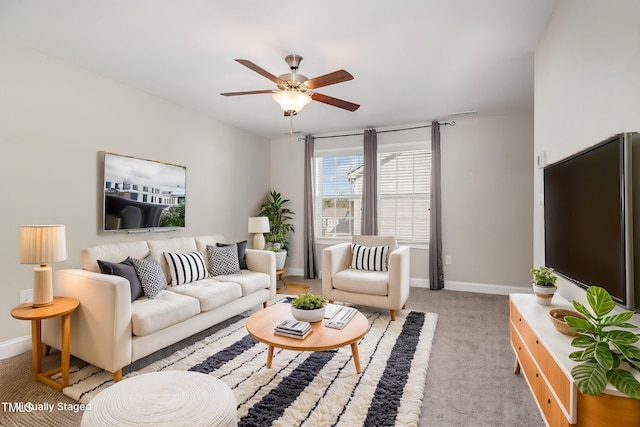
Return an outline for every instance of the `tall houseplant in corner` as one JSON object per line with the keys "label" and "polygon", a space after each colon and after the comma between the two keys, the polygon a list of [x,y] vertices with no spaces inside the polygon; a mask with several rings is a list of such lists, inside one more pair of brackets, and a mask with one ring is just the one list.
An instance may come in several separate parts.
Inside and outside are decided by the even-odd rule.
{"label": "tall houseplant in corner", "polygon": [[[269,193],[265,202],[260,207],[259,216],[264,216],[268,218],[270,227],[270,231],[265,234],[265,240],[273,248],[280,248],[275,250],[277,257],[279,252],[285,252],[283,259],[286,258],[286,251],[288,250],[288,242],[286,238],[288,232],[295,232],[294,227],[291,223],[295,214],[287,206],[291,200],[284,199],[280,193],[274,190]],[[276,267],[283,268],[281,265]]]}

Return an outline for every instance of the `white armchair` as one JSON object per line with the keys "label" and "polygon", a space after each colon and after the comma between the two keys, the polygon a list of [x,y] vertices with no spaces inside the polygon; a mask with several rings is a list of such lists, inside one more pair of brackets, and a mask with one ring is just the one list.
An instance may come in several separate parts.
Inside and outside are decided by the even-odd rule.
{"label": "white armchair", "polygon": [[372,271],[351,268],[352,260],[352,243],[344,243],[333,245],[323,250],[322,278],[323,296],[330,301],[338,301],[389,309],[392,320],[395,320],[397,310],[403,309],[410,295],[410,252],[408,247],[402,246],[397,246],[395,238],[391,236],[370,236],[360,235],[352,237],[352,242],[358,244],[369,247],[378,246],[389,246],[389,253],[387,263],[388,271]]}

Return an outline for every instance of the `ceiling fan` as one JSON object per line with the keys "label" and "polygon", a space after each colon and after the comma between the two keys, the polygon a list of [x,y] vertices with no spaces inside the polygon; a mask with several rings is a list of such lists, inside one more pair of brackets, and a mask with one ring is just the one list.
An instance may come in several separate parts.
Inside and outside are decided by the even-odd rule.
{"label": "ceiling fan", "polygon": [[272,93],[273,99],[281,105],[286,116],[292,116],[298,113],[307,104],[312,100],[350,111],[356,111],[360,105],[318,93],[312,90],[354,79],[350,73],[343,69],[311,79],[298,73],[299,66],[303,58],[295,53],[285,57],[285,61],[289,65],[291,72],[277,77],[250,61],[242,59],[236,59],[237,62],[276,83],[278,90],[262,90],[220,93],[224,96],[231,96]]}

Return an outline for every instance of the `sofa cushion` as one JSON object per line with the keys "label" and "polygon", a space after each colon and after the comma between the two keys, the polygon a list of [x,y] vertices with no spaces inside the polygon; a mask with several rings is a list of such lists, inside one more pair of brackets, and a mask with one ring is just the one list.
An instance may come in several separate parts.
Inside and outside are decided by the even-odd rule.
{"label": "sofa cushion", "polygon": [[208,263],[209,262],[208,258],[207,247],[208,245],[215,246],[219,242],[224,242],[225,240],[224,236],[220,235],[207,235],[203,236],[199,236],[195,237],[196,244],[197,250],[204,254],[205,262],[207,266],[207,270],[210,271],[210,267]]}
{"label": "sofa cushion", "polygon": [[242,288],[238,283],[232,282],[222,282],[212,279],[205,279],[169,288],[166,290],[194,298],[198,300],[200,305],[200,311],[205,312],[224,305],[241,297],[242,295]]}
{"label": "sofa cushion", "polygon": [[152,256],[148,256],[144,259],[128,258],[134,267],[139,279],[146,297],[152,299],[162,290],[166,288],[167,282],[166,278],[158,262]]}
{"label": "sofa cushion", "polygon": [[144,292],[136,271],[133,265],[129,259],[126,259],[120,263],[116,263],[100,260],[97,261],[100,268],[100,272],[104,274],[115,275],[123,277],[129,281],[131,293],[131,300],[132,302],[138,298],[144,296]]}
{"label": "sofa cushion", "polygon": [[181,322],[194,316],[199,313],[199,303],[197,299],[164,290],[158,293],[154,299],[142,298],[135,301],[131,304],[131,313],[132,331],[134,335],[139,336],[147,335]]}
{"label": "sofa cushion", "polygon": [[180,237],[182,238],[177,238],[158,240],[150,240],[146,241],[151,255],[160,265],[167,279],[167,285],[171,276],[169,267],[163,254],[166,252],[179,253],[188,253],[198,251],[194,237]]}
{"label": "sofa cushion", "polygon": [[332,276],[333,288],[353,293],[359,293],[371,295],[379,295],[384,296],[388,295],[388,272],[349,269],[345,269]]}
{"label": "sofa cushion", "polygon": [[242,296],[245,296],[255,292],[261,289],[267,289],[270,285],[270,277],[267,273],[256,272],[248,270],[241,270],[240,274],[214,276],[214,279],[223,282],[234,282],[240,285],[242,289]]}
{"label": "sofa cushion", "polygon": [[241,273],[240,272],[236,243],[231,245],[220,247],[208,245],[207,249],[209,261],[210,272],[212,276],[235,274]]}
{"label": "sofa cushion", "polygon": [[207,278],[210,275],[206,268],[203,256],[200,252],[196,251],[197,252],[183,253],[164,252],[164,256],[169,268],[171,279],[170,286],[175,286]]}
{"label": "sofa cushion", "polygon": [[[240,269],[247,269],[246,258],[246,252],[247,240],[239,242],[236,243],[238,256],[239,266]],[[217,242],[215,246],[220,247],[228,246],[231,244]]]}
{"label": "sofa cushion", "polygon": [[352,245],[352,259],[351,268],[361,270],[384,271],[388,270],[387,265],[389,246],[379,246],[369,247],[354,243]]}
{"label": "sofa cushion", "polygon": [[136,242],[125,242],[91,247],[83,249],[81,254],[82,262],[82,268],[85,270],[99,273],[100,269],[97,260],[100,260],[117,263],[128,257],[143,259],[149,254],[149,248],[146,242],[142,241]]}

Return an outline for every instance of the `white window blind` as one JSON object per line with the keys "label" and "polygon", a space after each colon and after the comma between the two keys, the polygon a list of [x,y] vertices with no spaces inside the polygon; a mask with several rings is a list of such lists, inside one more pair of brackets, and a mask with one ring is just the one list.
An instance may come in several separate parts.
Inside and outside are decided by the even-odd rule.
{"label": "white window blind", "polygon": [[395,236],[397,240],[402,241],[420,243],[428,243],[429,236],[430,175],[431,159],[430,150],[426,149],[419,150],[389,151],[378,154],[379,234]]}

